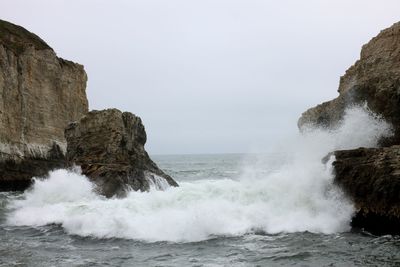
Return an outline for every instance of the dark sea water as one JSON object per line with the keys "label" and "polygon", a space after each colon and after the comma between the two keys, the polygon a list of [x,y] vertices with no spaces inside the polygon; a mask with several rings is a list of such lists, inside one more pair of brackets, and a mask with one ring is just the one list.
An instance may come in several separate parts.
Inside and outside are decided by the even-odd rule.
{"label": "dark sea water", "polygon": [[[71,188],[64,184],[62,176],[67,176],[69,182],[83,177],[62,172],[53,174],[51,178],[27,194],[17,193],[0,193],[0,266],[400,266],[400,238],[391,236],[377,237],[361,231],[351,231],[348,225],[353,206],[332,187],[329,178],[323,179],[324,184],[309,188],[317,182],[303,178],[312,175],[309,171],[302,177],[296,168],[296,175],[292,176],[295,163],[283,155],[269,156],[228,154],[224,155],[200,155],[154,156],[154,160],[181,184],[180,189],[168,189],[164,192],[134,193],[124,200],[108,200],[92,195],[85,188],[87,184],[76,184]],[[72,198],[64,197],[71,192],[75,192]],[[312,191],[323,190],[321,194]]]}
{"label": "dark sea water", "polygon": [[94,193],[92,183],[78,171],[57,170],[49,174],[49,178],[44,180],[37,179],[31,189],[23,193],[0,193],[0,266],[341,266],[400,266],[400,238],[392,236],[374,236],[360,230],[350,229],[350,222],[355,210],[353,204],[333,182],[332,167],[333,157],[324,163],[320,160],[333,150],[376,146],[380,137],[392,134],[390,125],[363,107],[354,107],[347,110],[341,125],[334,130],[318,129],[307,129],[301,134],[296,134],[281,144],[277,144],[266,154],[254,154],[153,156],[159,166],[178,181],[179,187],[166,187],[161,180],[147,192],[131,192],[124,198],[107,199]]}

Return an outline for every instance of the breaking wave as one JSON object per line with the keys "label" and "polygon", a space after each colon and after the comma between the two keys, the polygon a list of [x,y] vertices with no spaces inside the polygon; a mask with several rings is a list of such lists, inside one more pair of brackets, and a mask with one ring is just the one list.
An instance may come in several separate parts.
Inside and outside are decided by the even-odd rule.
{"label": "breaking wave", "polygon": [[331,166],[332,158],[325,164],[321,163],[322,158],[335,149],[355,148],[361,146],[375,146],[379,138],[391,134],[390,126],[363,107],[355,107],[348,110],[340,127],[332,131],[313,129],[298,135],[278,149],[279,155],[284,155],[277,165],[272,166],[267,162],[260,164],[254,163],[243,167],[241,179],[204,179],[192,182],[181,181],[178,188],[168,187],[154,180],[150,192],[130,192],[126,198],[107,199],[94,193],[92,183],[85,177],[76,172],[65,170],[58,170],[51,173],[49,179],[36,181],[31,189],[25,192],[22,198],[9,203],[7,223],[16,226],[28,226],[37,227],[49,224],[59,224],[70,234],[103,238],[123,238],[150,241],[192,242],[208,239],[219,235],[234,236],[257,232],[269,233],[308,231],[328,234],[348,230],[350,219],[354,210],[352,204],[332,182]]}

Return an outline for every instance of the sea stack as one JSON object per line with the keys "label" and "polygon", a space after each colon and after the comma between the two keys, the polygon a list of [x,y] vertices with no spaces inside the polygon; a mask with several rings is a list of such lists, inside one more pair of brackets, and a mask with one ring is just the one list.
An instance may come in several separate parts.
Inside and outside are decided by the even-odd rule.
{"label": "sea stack", "polygon": [[24,190],[31,185],[33,177],[45,177],[51,170],[79,165],[83,173],[96,183],[98,192],[108,197],[125,195],[128,190],[148,191],[151,185],[160,189],[170,186],[177,186],[176,182],[161,170],[157,166],[150,158],[144,148],[146,137],[145,129],[140,118],[130,113],[112,109],[88,112],[88,101],[86,95],[87,75],[82,65],[57,57],[56,53],[41,38],[21,27],[5,21],[0,20],[0,191],[17,190]]}
{"label": "sea stack", "polygon": [[168,186],[178,186],[178,184],[168,175],[158,168],[156,164],[151,160],[144,148],[147,139],[145,129],[140,118],[129,112],[122,112],[116,109],[109,109],[100,111],[92,111],[87,114],[78,121],[71,123],[65,131],[65,135],[68,143],[67,150],[67,158],[70,163],[80,165],[83,173],[96,183],[99,192],[107,197],[118,196],[120,197],[125,195],[129,189],[145,191],[150,190],[150,185],[163,189]]}
{"label": "sea stack", "polygon": [[57,57],[56,53],[41,38],[19,26],[0,20],[0,190],[8,190],[25,189],[30,185],[32,176],[44,176],[50,170],[64,166],[64,155],[66,151],[66,141],[64,137],[64,130],[68,123],[76,120],[88,112],[88,103],[85,92],[87,77],[83,66]]}
{"label": "sea stack", "polygon": [[352,150],[333,152],[337,160],[333,163],[335,174],[335,182],[352,198],[357,209],[357,213],[353,220],[353,226],[360,227],[375,233],[383,234],[385,233],[400,234],[400,214],[399,210],[400,204],[400,152],[399,148],[400,142],[400,22],[382,31],[368,43],[362,47],[360,59],[346,71],[345,75],[340,78],[339,95],[336,99],[321,104],[304,112],[298,122],[300,130],[308,125],[328,128],[335,128],[342,119],[346,108],[355,105],[366,105],[371,110],[393,125],[394,136],[380,140],[380,148],[363,148]]}

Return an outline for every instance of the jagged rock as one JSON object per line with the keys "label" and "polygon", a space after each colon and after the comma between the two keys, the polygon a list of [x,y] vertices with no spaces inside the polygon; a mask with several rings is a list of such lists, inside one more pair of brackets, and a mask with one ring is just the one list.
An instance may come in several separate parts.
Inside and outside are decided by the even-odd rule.
{"label": "jagged rock", "polygon": [[127,189],[139,190],[144,191],[149,190],[150,184],[155,184],[159,186],[163,184],[168,184],[171,186],[178,186],[176,182],[169,176],[162,171],[157,166],[150,158],[144,148],[146,140],[146,132],[140,118],[128,112],[123,113],[116,109],[108,109],[100,111],[92,111],[78,121],[70,124],[65,131],[65,135],[68,143],[67,150],[67,158],[70,163],[80,165],[83,173],[98,185],[98,189],[100,193],[108,197],[117,196],[124,196]]}
{"label": "jagged rock", "polygon": [[[167,185],[178,186],[174,180],[159,169],[144,150],[146,135],[143,124],[139,118],[130,113],[122,113],[116,109],[88,112],[88,103],[85,91],[87,78],[83,66],[57,57],[55,53],[42,39],[19,26],[0,20],[0,190],[22,190],[30,186],[32,176],[44,177],[51,170],[77,164],[81,165],[83,173],[95,181],[102,194],[108,196],[123,195],[127,188],[138,190],[148,190],[151,184],[161,187]],[[68,136],[68,162],[65,156],[67,148],[64,130]],[[78,121],[69,125],[66,131],[67,124],[74,121]]]}
{"label": "jagged rock", "polygon": [[391,139],[383,140],[385,145],[400,144],[400,21],[389,28],[382,31],[368,43],[362,47],[360,58],[357,62],[346,71],[345,75],[340,78],[339,95],[336,99],[321,104],[304,112],[298,121],[298,125],[300,129],[308,125],[314,125],[334,128],[342,118],[346,107],[357,104],[362,104],[367,103],[370,110],[383,116],[383,118],[394,125],[395,134]]}
{"label": "jagged rock", "polygon": [[352,226],[364,228],[378,234],[390,233],[400,234],[400,103],[400,22],[399,22],[381,32],[362,48],[360,59],[346,71],[345,75],[340,78],[339,95],[336,99],[321,104],[304,112],[298,122],[300,130],[308,126],[321,126],[331,129],[337,127],[342,119],[346,108],[355,105],[367,105],[369,109],[391,123],[394,129],[393,137],[381,139],[379,144],[382,148],[361,148],[352,150],[334,151],[336,160],[333,164],[335,173],[335,181],[354,201],[357,211],[352,221]]}
{"label": "jagged rock", "polygon": [[351,150],[334,151],[336,159],[333,163],[335,174],[335,181],[353,200],[358,211],[356,216],[353,220],[353,226],[363,228],[374,233],[383,234],[400,234],[400,144],[395,146],[380,148],[362,148]]}
{"label": "jagged rock", "polygon": [[64,130],[68,123],[78,119],[88,111],[88,103],[85,92],[87,77],[83,66],[57,57],[55,53],[44,41],[34,34],[19,26],[0,20],[0,190],[4,190],[16,188],[23,189],[30,185],[31,176],[42,176],[50,170],[64,165],[63,155],[66,149],[66,141],[64,137]]}

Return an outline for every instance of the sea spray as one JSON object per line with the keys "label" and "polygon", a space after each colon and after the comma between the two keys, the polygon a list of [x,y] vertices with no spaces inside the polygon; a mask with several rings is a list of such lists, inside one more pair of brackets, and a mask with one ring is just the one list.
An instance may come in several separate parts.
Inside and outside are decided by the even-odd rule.
{"label": "sea spray", "polygon": [[94,193],[92,184],[84,177],[75,172],[60,170],[51,173],[47,180],[37,180],[31,190],[24,193],[23,199],[12,201],[9,206],[8,225],[26,225],[36,227],[53,223],[60,224],[70,234],[103,238],[111,238],[115,237],[149,241],[162,241],[185,242],[204,240],[218,235],[233,236],[257,232],[272,233],[308,231],[328,234],[348,230],[353,210],[352,204],[332,182],[331,164],[333,157],[325,165],[320,160],[333,150],[363,146],[375,146],[381,136],[387,136],[391,134],[390,126],[363,107],[355,107],[348,110],[340,127],[334,130],[311,129],[287,142],[276,154],[282,157],[278,164],[265,161],[261,164],[247,164],[244,168],[240,179],[211,179],[188,182],[181,181],[179,188],[166,188],[164,192],[157,189],[156,183],[149,192],[130,192],[126,198],[107,199]]}
{"label": "sea spray", "polygon": [[145,177],[149,184],[150,188],[150,190],[165,190],[170,187],[170,186],[167,181],[167,180],[162,177],[148,171],[145,171]]}

